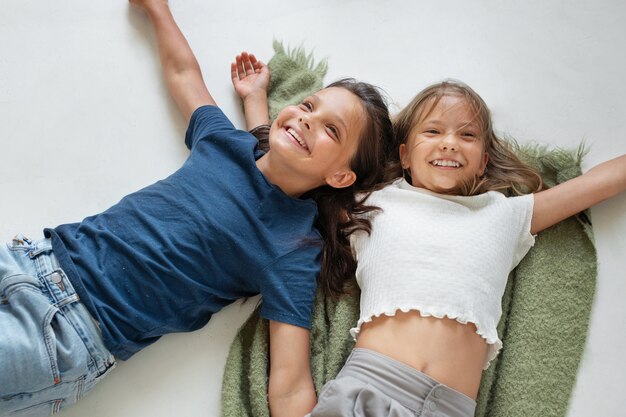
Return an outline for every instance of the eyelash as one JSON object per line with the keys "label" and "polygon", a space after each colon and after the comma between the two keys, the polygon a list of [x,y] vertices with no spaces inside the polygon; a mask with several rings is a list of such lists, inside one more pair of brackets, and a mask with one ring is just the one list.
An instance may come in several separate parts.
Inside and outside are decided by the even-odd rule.
{"label": "eyelash", "polygon": [[332,132],[333,136],[337,139],[339,138],[339,132],[337,128],[333,126],[328,126],[327,128]]}
{"label": "eyelash", "polygon": [[[337,140],[339,139],[339,131],[335,126],[329,125],[331,126],[327,126],[327,128],[331,133],[333,137]],[[313,106],[309,101],[305,101],[301,103],[301,105],[304,109],[308,111],[312,111],[313,110]]]}
{"label": "eyelash", "polygon": [[480,139],[480,135],[477,134],[472,132],[465,132],[467,133],[463,133],[463,136],[466,140],[471,141],[476,141]]}
{"label": "eyelash", "polygon": [[[473,139],[477,139],[478,135],[475,134],[471,132],[465,132],[461,134],[461,136],[466,137],[468,137]],[[425,130],[424,133],[429,134],[439,134],[439,131],[435,129],[427,129],[429,130]]]}

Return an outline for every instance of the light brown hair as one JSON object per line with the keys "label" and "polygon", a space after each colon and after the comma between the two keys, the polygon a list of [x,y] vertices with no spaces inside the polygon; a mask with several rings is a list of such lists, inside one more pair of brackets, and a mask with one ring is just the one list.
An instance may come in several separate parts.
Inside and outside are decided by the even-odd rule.
{"label": "light brown hair", "polygon": [[[428,87],[417,94],[414,98],[394,119],[394,134],[397,148],[402,144],[407,144],[413,127],[423,122],[435,108],[441,99],[446,96],[454,96],[461,97],[467,104],[473,113],[473,117],[480,129],[480,136],[489,158],[484,174],[480,177],[476,177],[467,183],[463,185],[460,193],[467,196],[479,194],[489,191],[499,191],[509,195],[519,195],[539,191],[545,187],[540,175],[536,170],[522,162],[515,154],[510,145],[495,134],[490,111],[482,98],[472,89],[464,83],[453,80],[447,80]],[[389,162],[386,174],[387,180],[404,175],[396,152]]]}

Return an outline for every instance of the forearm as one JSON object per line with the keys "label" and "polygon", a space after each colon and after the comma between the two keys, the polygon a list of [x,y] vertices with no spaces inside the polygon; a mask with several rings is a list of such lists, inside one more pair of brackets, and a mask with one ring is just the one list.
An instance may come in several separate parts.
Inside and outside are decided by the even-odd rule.
{"label": "forearm", "polygon": [[597,201],[591,202],[594,204],[612,197],[626,190],[626,154],[622,156],[609,160],[594,167],[582,176],[588,176],[592,186],[598,190]]}
{"label": "forearm", "polygon": [[164,74],[167,76],[187,71],[196,71],[200,72],[200,67],[186,39],[180,30],[173,17],[170,9],[168,5],[164,3],[157,3],[146,6],[146,11],[153,25],[157,39],[159,54],[163,69]]}
{"label": "forearm", "polygon": [[566,218],[614,196],[626,190],[626,154],[600,164],[580,176],[549,189],[535,194],[535,198],[531,229],[531,233],[536,233]]}
{"label": "forearm", "polygon": [[310,361],[309,331],[303,328],[270,320],[270,368],[268,392],[268,398],[272,417],[300,417],[310,412],[316,404],[316,397],[310,367]]}
{"label": "forearm", "polygon": [[156,35],[158,48],[163,74],[168,90],[178,105],[184,116],[188,119],[196,108],[204,104],[215,104],[204,83],[200,67],[186,39],[174,19],[167,2],[145,2],[143,7],[151,21]]}
{"label": "forearm", "polygon": [[270,124],[267,94],[263,91],[255,94],[252,94],[243,99],[244,112],[247,130],[251,130],[256,127],[262,125]]}

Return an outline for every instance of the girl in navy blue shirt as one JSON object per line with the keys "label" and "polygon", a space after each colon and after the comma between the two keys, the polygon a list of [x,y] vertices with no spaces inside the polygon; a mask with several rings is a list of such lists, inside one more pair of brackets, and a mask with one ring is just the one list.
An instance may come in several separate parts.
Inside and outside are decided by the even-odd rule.
{"label": "girl in navy blue shirt", "polygon": [[[375,87],[352,80],[342,80],[279,112],[269,131],[270,152],[264,153],[257,148],[257,140],[248,132],[237,130],[220,110],[204,84],[199,65],[164,0],[130,0],[146,12],[155,29],[166,85],[189,124],[185,142],[191,153],[181,168],[165,179],[129,195],[104,212],[75,223],[44,229],[46,239],[36,242],[19,235],[0,254],[0,415],[49,415],[83,397],[114,365],[116,359],[124,360],[167,333],[194,330],[206,324],[211,315],[238,298],[262,294],[261,315],[269,320],[271,362],[269,392],[272,415],[298,416],[310,411],[316,400],[308,363],[310,319],[317,278],[331,296],[342,291],[344,271],[355,267],[347,241],[354,230],[368,230],[369,224],[353,215],[373,209],[354,199],[355,193],[366,192],[381,180],[386,143],[391,143],[391,124],[385,102]],[[267,78],[266,66],[248,57],[234,65],[234,82],[237,89]]]}

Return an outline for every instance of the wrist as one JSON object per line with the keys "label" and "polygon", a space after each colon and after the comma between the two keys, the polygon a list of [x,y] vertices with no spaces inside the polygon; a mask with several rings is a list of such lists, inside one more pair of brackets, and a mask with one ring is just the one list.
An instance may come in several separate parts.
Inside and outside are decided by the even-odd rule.
{"label": "wrist", "polygon": [[242,102],[246,105],[254,105],[263,104],[267,102],[267,92],[264,90],[259,90],[252,92],[247,95],[244,97],[242,97]]}
{"label": "wrist", "polygon": [[158,17],[164,13],[170,13],[168,3],[160,0],[155,1],[147,1],[142,5],[144,10],[149,17],[153,19]]}
{"label": "wrist", "polygon": [[243,101],[244,112],[246,117],[246,124],[248,130],[260,125],[270,124],[268,108],[267,96],[264,91],[262,94],[255,95],[249,94]]}

